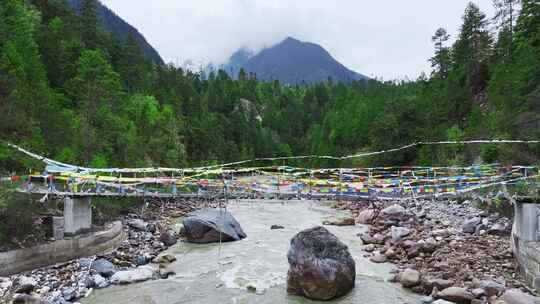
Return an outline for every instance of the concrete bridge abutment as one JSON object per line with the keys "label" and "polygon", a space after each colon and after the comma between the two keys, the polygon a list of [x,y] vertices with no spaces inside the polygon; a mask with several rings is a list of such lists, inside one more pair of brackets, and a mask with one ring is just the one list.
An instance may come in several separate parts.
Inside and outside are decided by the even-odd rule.
{"label": "concrete bridge abutment", "polygon": [[92,226],[92,221],[91,196],[66,196],[64,199],[63,230],[65,236],[71,236],[86,232],[90,230]]}
{"label": "concrete bridge abutment", "polygon": [[540,222],[539,218],[540,214],[540,204],[532,203],[522,203],[518,202],[514,204],[514,220],[511,237],[512,249],[517,262],[519,270],[526,282],[528,286],[540,293],[540,228],[539,226]]}

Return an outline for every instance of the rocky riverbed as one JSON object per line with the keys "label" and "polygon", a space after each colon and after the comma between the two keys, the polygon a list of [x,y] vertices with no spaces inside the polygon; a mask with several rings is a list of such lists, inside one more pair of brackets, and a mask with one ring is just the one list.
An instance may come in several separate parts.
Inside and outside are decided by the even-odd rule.
{"label": "rocky riverbed", "polygon": [[[519,280],[509,241],[511,219],[477,209],[472,201],[403,201],[398,204],[377,202],[336,202],[334,208],[351,211],[353,218],[329,218],[317,221],[326,225],[343,226],[358,224],[368,224],[369,230],[356,236],[350,232],[348,237],[358,239],[359,247],[352,247],[358,254],[354,260],[371,260],[374,264],[391,263],[395,265],[391,281],[424,296],[420,303],[458,303],[477,304],[482,303],[517,304],[540,303],[538,298],[533,297]],[[175,263],[176,256],[162,252],[177,242],[178,231],[173,228],[178,218],[191,211],[209,205],[204,202],[183,202],[179,204],[151,205],[142,212],[138,210],[122,218],[127,238],[117,249],[107,254],[77,260],[0,279],[0,302],[31,303],[74,303],[110,285],[120,285],[168,277],[180,268]],[[243,205],[237,211],[248,214],[242,221],[249,223],[254,211]],[[266,229],[285,233],[282,226],[266,223]],[[264,214],[271,205],[266,205],[255,212]],[[288,210],[293,206],[276,205],[275,212],[284,208]],[[364,285],[361,292],[356,291],[350,300],[367,291]],[[307,207],[303,204],[297,207],[296,214]],[[288,241],[279,239],[284,251]],[[273,288],[268,292],[278,298]],[[254,246],[261,246],[259,241],[255,241]],[[360,271],[367,266],[361,263]],[[256,236],[266,230],[257,231]],[[335,227],[340,230],[348,227]],[[313,215],[307,212],[304,216]]]}
{"label": "rocky riverbed", "polygon": [[397,267],[393,281],[417,293],[425,295],[422,303],[465,303],[469,304],[490,303],[508,304],[529,303],[540,303],[539,299],[531,295],[516,273],[516,265],[510,245],[511,220],[496,213],[492,214],[476,208],[472,201],[459,202],[454,200],[436,201],[427,200],[415,201],[410,200],[398,203],[368,202],[358,203],[346,202],[336,203],[336,208],[351,210],[357,223],[370,225],[368,231],[359,236],[364,243],[365,256],[375,263],[394,263]]}
{"label": "rocky riverbed", "polygon": [[20,303],[61,304],[76,303],[79,299],[89,296],[94,289],[104,288],[112,284],[124,284],[152,279],[163,278],[169,275],[168,265],[173,262],[176,258],[159,254],[176,243],[180,231],[174,228],[178,218],[192,211],[205,206],[212,206],[218,204],[201,201],[182,201],[168,204],[151,204],[143,210],[136,210],[121,218],[127,238],[122,243],[119,247],[108,253],[97,256],[84,258],[7,277],[0,278],[0,303]]}

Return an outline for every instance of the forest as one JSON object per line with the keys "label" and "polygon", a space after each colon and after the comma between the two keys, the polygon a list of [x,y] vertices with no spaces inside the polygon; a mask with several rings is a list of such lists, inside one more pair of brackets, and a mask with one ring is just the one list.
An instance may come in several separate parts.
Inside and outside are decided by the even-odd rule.
{"label": "forest", "polygon": [[[450,37],[445,28],[434,29],[433,42],[432,72],[413,80],[384,81],[375,79],[344,84],[331,81],[305,86],[288,86],[275,82],[262,82],[242,71],[234,81],[223,71],[195,74],[170,64],[162,65],[146,57],[131,34],[122,42],[101,27],[94,0],[84,0],[78,15],[63,0],[2,0],[0,6],[0,140],[13,143],[60,161],[94,167],[130,167],[153,166],[185,167],[261,157],[303,155],[341,155],[397,147],[417,141],[488,139],[540,139],[540,7],[536,0],[496,0],[496,17],[490,19],[472,2],[464,8],[461,27],[457,37]],[[403,152],[356,160],[341,165],[348,165],[469,164],[477,161],[528,164],[539,162],[540,145],[423,146]],[[38,166],[4,145],[0,145],[0,169],[4,173],[21,171]],[[318,161],[312,165],[326,166],[337,164]]]}

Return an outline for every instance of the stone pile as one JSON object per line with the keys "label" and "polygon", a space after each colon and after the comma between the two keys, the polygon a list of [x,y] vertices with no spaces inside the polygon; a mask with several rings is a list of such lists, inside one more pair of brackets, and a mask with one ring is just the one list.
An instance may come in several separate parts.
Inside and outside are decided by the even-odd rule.
{"label": "stone pile", "polygon": [[393,281],[417,293],[426,295],[422,303],[463,303],[470,304],[493,303],[503,304],[540,303],[540,299],[531,296],[516,274],[516,266],[510,246],[511,221],[507,218],[477,209],[472,202],[442,201],[410,201],[390,205],[379,202],[373,202],[366,204],[349,202],[338,204],[338,208],[351,210],[356,217],[357,223],[369,224],[367,232],[359,235],[364,244],[365,256],[375,263],[391,262],[397,266]]}

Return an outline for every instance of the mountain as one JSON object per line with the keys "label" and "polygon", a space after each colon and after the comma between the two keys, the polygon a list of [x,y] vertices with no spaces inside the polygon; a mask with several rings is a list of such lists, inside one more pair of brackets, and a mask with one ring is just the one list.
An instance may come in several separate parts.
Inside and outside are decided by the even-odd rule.
{"label": "mountain", "polygon": [[238,51],[231,56],[229,62],[222,68],[233,77],[237,77],[239,71],[242,67],[247,73],[256,73],[258,80],[267,81],[278,80],[282,83],[291,85],[319,83],[331,79],[336,82],[340,82],[349,83],[355,80],[366,80],[368,77],[349,69],[335,59],[323,48],[319,45],[313,43],[305,42],[289,37],[278,44],[274,46],[264,49],[258,53],[254,54],[245,48]]}
{"label": "mountain", "polygon": [[[150,59],[157,64],[163,65],[164,61],[156,50],[149,44],[145,38],[139,31],[113,12],[99,1],[96,1],[98,10],[104,29],[112,33],[115,37],[121,41],[124,41],[130,32],[139,45],[146,57]],[[69,0],[68,3],[75,11],[79,12],[84,0]]]}

